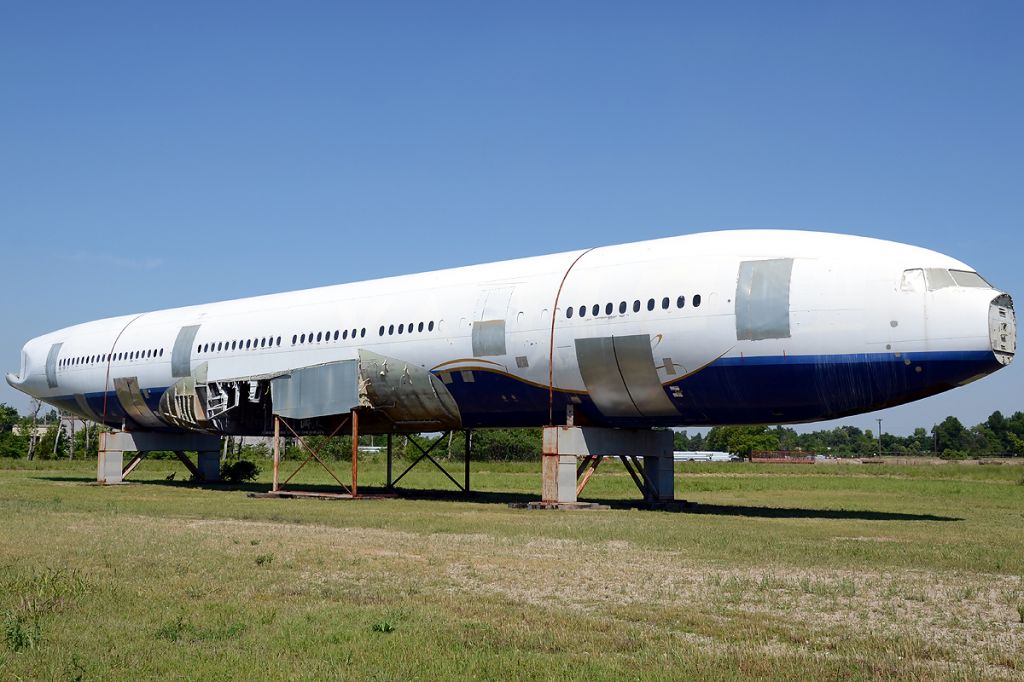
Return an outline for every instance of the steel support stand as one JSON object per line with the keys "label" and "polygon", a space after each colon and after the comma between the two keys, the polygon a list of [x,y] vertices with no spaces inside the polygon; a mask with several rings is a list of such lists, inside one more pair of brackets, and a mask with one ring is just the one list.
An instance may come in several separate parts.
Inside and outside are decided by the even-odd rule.
{"label": "steel support stand", "polygon": [[464,484],[463,489],[466,494],[469,494],[470,490],[470,461],[472,442],[471,430],[465,430],[464,434],[465,438],[464,457],[464,463],[465,467],[464,474]]}
{"label": "steel support stand", "polygon": [[351,493],[354,498],[358,495],[358,457],[359,429],[358,425],[359,419],[357,410],[353,409],[351,412],[352,426],[352,446],[351,457],[352,461],[351,484]]}
{"label": "steel support stand", "polygon": [[274,434],[273,457],[273,468],[272,491],[276,493],[279,489],[279,475],[280,453],[280,419],[276,414],[274,417]]}
{"label": "steel support stand", "polygon": [[449,436],[451,432],[445,432],[436,439],[425,449],[413,439],[409,441],[421,452],[420,456],[405,469],[392,483],[392,487],[396,486],[406,475],[424,459],[428,460],[456,486],[460,491],[465,491],[468,489],[461,484],[445,469],[433,458],[430,454],[443,440]]}
{"label": "steel support stand", "polygon": [[393,490],[393,471],[392,467],[393,457],[393,437],[391,433],[388,433],[386,437],[386,487],[388,491]]}

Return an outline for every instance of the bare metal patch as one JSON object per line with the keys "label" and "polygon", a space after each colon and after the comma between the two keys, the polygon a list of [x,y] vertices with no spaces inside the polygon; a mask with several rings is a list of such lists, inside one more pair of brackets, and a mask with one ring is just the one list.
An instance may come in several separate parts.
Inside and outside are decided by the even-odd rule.
{"label": "bare metal patch", "polygon": [[287,418],[302,419],[349,413],[352,408],[360,405],[359,387],[357,378],[358,364],[356,360],[347,360],[327,364],[296,369],[287,374],[271,380],[273,413]]}
{"label": "bare metal patch", "polygon": [[180,378],[189,376],[191,373],[191,361],[192,347],[200,325],[182,327],[179,331],[172,350],[171,361],[172,378]]}
{"label": "bare metal patch", "polygon": [[770,259],[768,260],[744,261],[740,263],[737,282],[735,310],[737,340],[757,340],[790,337],[790,286],[794,259]]}
{"label": "bare metal patch", "polygon": [[650,345],[650,335],[633,335],[629,336],[581,339],[575,339],[577,358],[583,380],[591,398],[603,415],[616,417],[635,416],[658,416],[675,415],[679,413],[666,394],[657,374]]}
{"label": "bare metal patch", "polygon": [[57,362],[60,351],[62,347],[62,343],[56,343],[51,346],[46,359],[45,371],[48,388],[55,388],[58,386],[57,377]]}
{"label": "bare metal patch", "polygon": [[473,355],[477,357],[498,356],[505,355],[506,351],[505,332],[505,319],[499,320],[486,320],[474,322],[472,326],[472,339]]}

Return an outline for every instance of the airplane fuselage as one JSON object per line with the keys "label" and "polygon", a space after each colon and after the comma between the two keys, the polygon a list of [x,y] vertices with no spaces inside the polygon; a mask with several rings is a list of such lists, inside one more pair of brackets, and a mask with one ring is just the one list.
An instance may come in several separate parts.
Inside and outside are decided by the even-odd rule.
{"label": "airplane fuselage", "polygon": [[[110,318],[72,326],[33,339],[24,346],[20,373],[7,376],[11,386],[60,408],[112,426],[138,430],[191,430],[235,434],[264,434],[271,427],[271,380],[297,370],[348,362],[357,368],[362,407],[381,418],[368,420],[370,431],[397,431],[561,424],[571,412],[576,424],[628,427],[804,422],[840,417],[908,402],[970,382],[1011,362],[1017,337],[1012,301],[960,261],[926,249],[867,238],[811,232],[761,230],[712,232]],[[322,430],[314,419],[306,430]]]}

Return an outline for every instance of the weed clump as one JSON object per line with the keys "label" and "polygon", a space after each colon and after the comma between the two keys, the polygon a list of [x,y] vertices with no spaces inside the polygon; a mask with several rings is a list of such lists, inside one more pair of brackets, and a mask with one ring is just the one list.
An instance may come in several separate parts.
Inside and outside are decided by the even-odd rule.
{"label": "weed clump", "polygon": [[238,460],[222,466],[221,471],[221,477],[223,481],[232,484],[239,484],[255,480],[260,473],[260,468],[253,462],[246,460]]}
{"label": "weed clump", "polygon": [[270,553],[260,554],[256,556],[255,560],[256,566],[265,566],[271,564],[274,558],[274,555]]}
{"label": "weed clump", "polygon": [[382,633],[390,633],[395,630],[395,626],[388,621],[382,621],[373,625],[372,630],[373,632]]}

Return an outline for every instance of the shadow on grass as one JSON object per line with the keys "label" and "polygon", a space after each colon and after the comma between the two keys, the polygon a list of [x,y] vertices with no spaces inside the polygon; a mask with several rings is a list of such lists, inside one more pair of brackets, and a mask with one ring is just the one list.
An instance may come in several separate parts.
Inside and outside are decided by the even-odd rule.
{"label": "shadow on grass", "polygon": [[[961,517],[865,510],[817,509],[786,507],[766,507],[680,502],[657,506],[654,510],[681,514],[735,516],[753,518],[791,518],[880,521],[933,521],[948,522],[963,521]],[[537,501],[539,495],[528,493],[476,491],[464,492],[451,489],[423,489],[399,488],[389,491],[385,487],[359,486],[360,496],[395,495],[400,499],[434,501],[465,502],[498,505],[518,504]],[[239,484],[194,482],[189,480],[141,479],[127,482],[136,485],[149,485],[228,492],[266,493],[270,488],[266,483],[249,483]],[[317,484],[296,484],[288,486],[287,490],[306,493],[336,493],[343,492],[337,485]],[[606,505],[613,509],[646,508],[640,499],[589,499],[585,501]],[[59,476],[37,476],[36,479],[63,482],[93,483],[91,477]]]}

